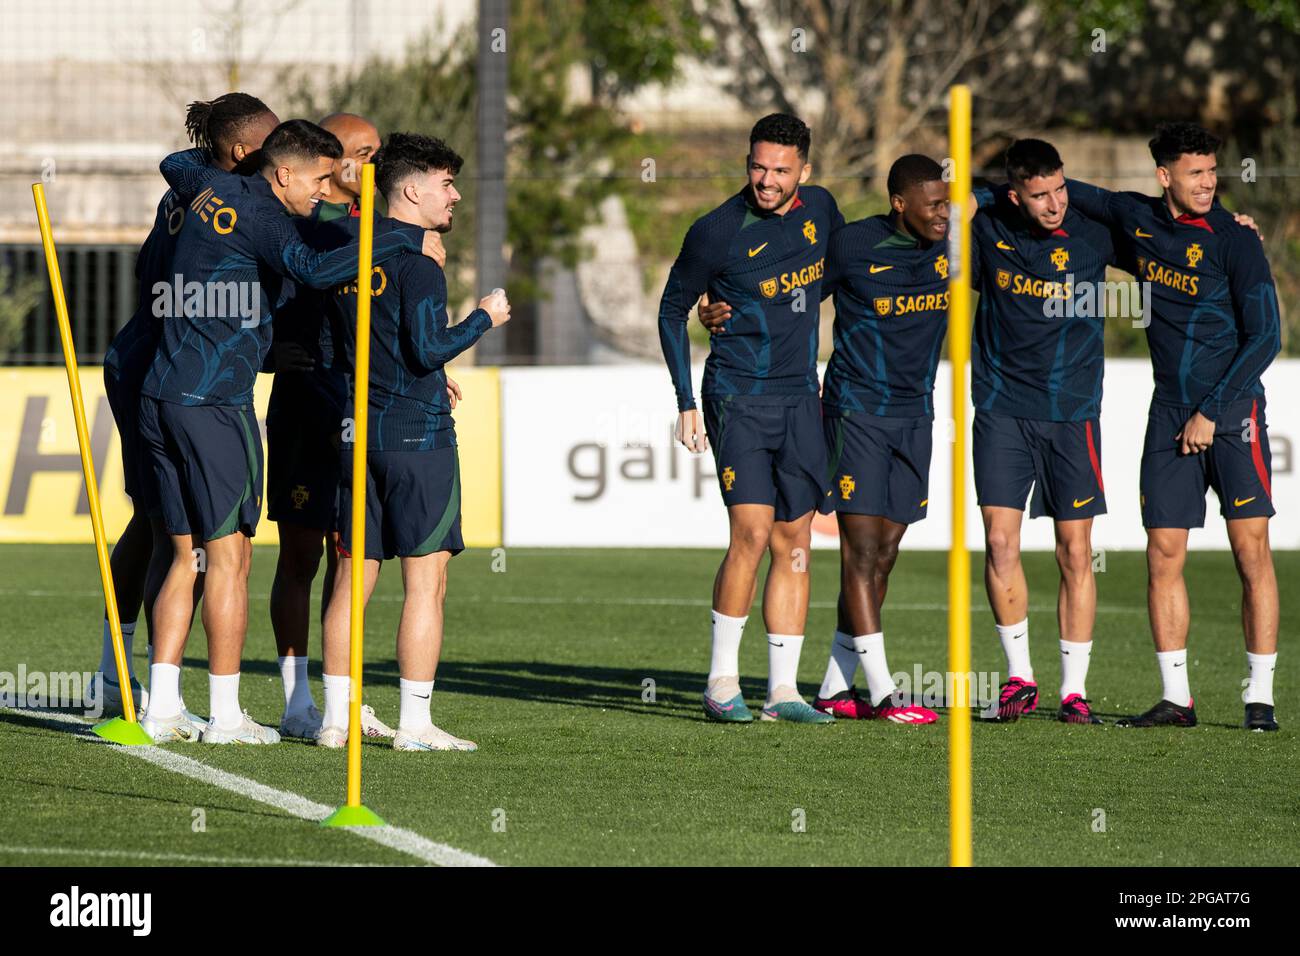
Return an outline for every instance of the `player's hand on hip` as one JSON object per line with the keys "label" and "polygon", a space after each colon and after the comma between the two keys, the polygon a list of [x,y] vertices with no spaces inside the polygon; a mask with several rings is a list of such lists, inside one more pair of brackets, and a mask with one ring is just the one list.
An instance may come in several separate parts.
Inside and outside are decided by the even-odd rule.
{"label": "player's hand on hip", "polygon": [[697,311],[697,316],[701,324],[712,334],[725,330],[725,323],[731,318],[731,307],[725,302],[711,303],[707,292],[701,298]]}
{"label": "player's hand on hip", "polygon": [[698,409],[690,409],[680,413],[675,432],[676,439],[680,442],[690,451],[694,453],[701,453],[708,450],[709,446],[704,429],[702,417]]}
{"label": "player's hand on hip", "polygon": [[1182,429],[1176,437],[1179,441],[1182,454],[1197,454],[1209,448],[1213,443],[1215,431],[1215,422],[1198,411],[1186,422]]}
{"label": "player's hand on hip", "polygon": [[493,289],[489,295],[482,298],[479,303],[479,308],[487,312],[492,322],[492,327],[499,327],[510,320],[510,305],[504,289]]}
{"label": "player's hand on hip", "polygon": [[449,377],[446,378],[447,389],[447,393],[451,410],[454,410],[462,397],[462,391],[458,383]]}
{"label": "player's hand on hip", "polygon": [[446,262],[446,251],[442,241],[440,233],[434,230],[425,230],[422,248],[423,255],[434,260],[440,267],[444,267]]}

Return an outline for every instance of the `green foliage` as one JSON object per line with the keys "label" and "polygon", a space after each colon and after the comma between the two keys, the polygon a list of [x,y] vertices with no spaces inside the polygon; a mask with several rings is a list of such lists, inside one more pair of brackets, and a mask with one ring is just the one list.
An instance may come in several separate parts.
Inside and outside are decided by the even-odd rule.
{"label": "green foliage", "polygon": [[45,285],[42,279],[35,276],[27,276],[18,280],[14,279],[9,269],[0,267],[0,356],[7,354],[19,343],[27,317],[38,304],[44,294]]}
{"label": "green foliage", "polygon": [[[550,257],[570,267],[585,255],[578,236],[606,196],[640,185],[638,160],[645,150],[617,110],[618,98],[649,82],[671,82],[681,53],[704,50],[698,23],[687,0],[592,0],[583,4],[548,0],[514,0],[505,42],[509,62],[507,182],[508,242],[512,260],[511,299],[519,305],[537,297],[534,275],[537,263]],[[375,121],[383,135],[395,129],[441,136],[467,160],[457,184],[464,198],[457,211],[456,230],[448,239],[452,302],[470,293],[473,279],[473,241],[478,179],[475,139],[477,35],[471,24],[446,44],[424,37],[412,43],[403,62],[373,59],[356,73],[340,73],[322,86],[306,76],[293,81],[292,107],[313,117],[339,109],[358,113]]]}

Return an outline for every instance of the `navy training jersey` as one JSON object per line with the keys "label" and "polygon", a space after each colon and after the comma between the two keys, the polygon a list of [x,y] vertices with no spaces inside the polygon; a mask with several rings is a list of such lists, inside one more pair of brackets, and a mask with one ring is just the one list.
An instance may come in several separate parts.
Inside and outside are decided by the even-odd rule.
{"label": "navy training jersey", "polygon": [[[315,363],[310,371],[275,370],[268,412],[273,413],[283,408],[294,414],[298,414],[304,403],[333,418],[340,418],[347,399],[347,384],[344,374],[335,362],[331,324],[328,316],[333,290],[318,290],[287,281],[286,299],[277,310],[273,326],[273,344],[294,343],[303,349]],[[347,245],[357,233],[355,226],[343,221],[357,218],[353,204],[322,201],[316,205],[310,218],[294,217],[294,224],[305,243],[317,251],[327,251]]]}
{"label": "navy training jersey", "polygon": [[1096,418],[1100,411],[1104,358],[1104,321],[1101,292],[1107,266],[1117,261],[1110,230],[1068,207],[1061,227],[1049,235],[1041,233],[1005,196],[991,206],[982,207],[972,223],[972,279],[979,293],[972,345],[972,398],[976,408],[1012,417],[1048,421],[1080,421]]}
{"label": "navy training jersey", "polygon": [[[432,449],[456,444],[444,366],[478,341],[493,324],[486,310],[476,309],[454,327],[449,327],[445,273],[435,261],[417,254],[401,254],[372,272],[371,331],[367,446],[369,451],[408,451]],[[345,372],[349,386],[348,408],[354,407],[354,387],[357,286],[354,282],[335,289],[330,308],[335,331],[336,361]],[[376,223],[392,227],[403,225],[398,220],[381,219]]]}
{"label": "navy training jersey", "polygon": [[821,282],[831,235],[844,221],[830,192],[818,186],[800,186],[790,209],[782,217],[759,210],[750,202],[748,185],[716,209],[697,220],[688,231],[665,287],[659,310],[659,335],[681,411],[694,408],[687,325],[691,309],[706,290],[713,302],[726,301],[733,310],[725,330],[713,334],[701,389],[705,399],[737,395],[785,404],[818,391],[817,362]]}
{"label": "navy training jersey", "polygon": [[[144,382],[143,393],[163,401],[189,405],[243,405],[251,402],[254,383],[270,349],[273,312],[284,300],[286,277],[318,289],[338,284],[357,271],[357,250],[354,244],[321,253],[303,243],[288,211],[262,176],[245,177],[176,160],[199,150],[166,158],[160,168],[177,193],[188,200],[187,188],[202,186],[189,202],[174,254],[168,290],[154,297],[154,313],[163,317],[161,342]],[[375,235],[374,262],[379,264],[404,251],[420,252],[424,231],[412,225]]]}
{"label": "navy training jersey", "polygon": [[1276,291],[1261,240],[1252,229],[1240,225],[1217,201],[1205,217],[1173,217],[1164,199],[1133,192],[1113,192],[1068,179],[1069,200],[1090,217],[1114,226],[1134,263],[1138,280],[1150,285],[1152,313],[1146,330],[1155,380],[1154,400],[1160,404],[1196,408],[1208,418],[1218,419],[1233,402],[1264,396],[1261,375],[1281,349],[1279,308]]}
{"label": "navy training jersey", "polygon": [[877,215],[845,225],[831,237],[825,289],[833,294],[835,307],[834,346],[823,388],[823,407],[830,416],[850,411],[895,417],[933,416],[932,391],[947,323],[949,266],[944,241],[924,245],[901,229],[895,215]]}
{"label": "navy training jersey", "polygon": [[154,288],[157,282],[171,281],[170,269],[176,242],[185,214],[185,207],[175,192],[169,189],[159,202],[153,226],[136,256],[135,275],[138,285],[137,305],[130,319],[114,336],[105,354],[104,365],[120,377],[134,377],[124,364],[140,365],[138,380],[143,377],[161,335],[161,321],[153,315]]}

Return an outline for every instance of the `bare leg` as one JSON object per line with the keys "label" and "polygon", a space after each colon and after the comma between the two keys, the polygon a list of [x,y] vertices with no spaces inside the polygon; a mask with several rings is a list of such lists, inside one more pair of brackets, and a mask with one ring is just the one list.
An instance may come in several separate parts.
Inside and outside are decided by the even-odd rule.
{"label": "bare leg", "polygon": [[728,509],[730,525],[730,545],[715,579],[713,607],[718,613],[734,617],[747,617],[756,593],[758,566],[768,546],[774,523],[774,508],[764,505],[742,504],[732,506]]}
{"label": "bare leg", "polygon": [[1268,517],[1227,520],[1229,537],[1237,569],[1243,587],[1242,610],[1243,630],[1247,652],[1257,654],[1272,654],[1276,652],[1280,616],[1279,593],[1268,536]]}
{"label": "bare leg", "polygon": [[769,541],[771,560],[764,591],[763,611],[765,624],[769,634],[803,635],[805,629],[810,591],[810,576],[809,572],[812,511],[790,522],[774,521]]}
{"label": "bare leg", "polygon": [[1023,512],[1011,508],[986,506],[981,508],[986,537],[985,582],[990,604],[996,623],[1002,625],[1016,624],[1027,618],[1028,590],[1020,554],[1020,532]]}
{"label": "bare leg", "polygon": [[447,566],[452,555],[446,550],[427,555],[401,559],[404,588],[404,600],[398,632],[397,653],[401,678],[414,681],[430,681],[435,679],[443,638]]}

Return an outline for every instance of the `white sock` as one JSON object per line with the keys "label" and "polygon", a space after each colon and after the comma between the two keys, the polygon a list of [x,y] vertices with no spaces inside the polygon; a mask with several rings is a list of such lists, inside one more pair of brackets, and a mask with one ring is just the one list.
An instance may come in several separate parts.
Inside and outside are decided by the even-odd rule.
{"label": "white sock", "polygon": [[210,720],[214,727],[224,730],[234,730],[240,726],[243,719],[239,701],[239,689],[240,673],[228,675],[218,675],[209,673],[210,701]]}
{"label": "white sock", "polygon": [[278,657],[278,662],[283,684],[285,702],[284,717],[306,714],[314,702],[312,698],[308,678],[308,660],[306,656]]}
{"label": "white sock", "polygon": [[399,729],[409,732],[418,732],[427,728],[432,724],[430,712],[431,697],[434,681],[415,681],[399,678],[400,710]]}
{"label": "white sock", "polygon": [[180,668],[175,665],[157,663],[150,666],[150,678],[148,715],[155,718],[164,719],[177,716],[181,713],[182,705],[180,695]]}
{"label": "white sock", "polygon": [[850,688],[858,666],[858,652],[851,636],[837,629],[833,639],[827,669],[817,697],[828,700]]}
{"label": "white sock", "polygon": [[1270,706],[1274,704],[1273,687],[1273,678],[1277,656],[1276,652],[1269,654],[1256,654],[1247,652],[1249,679],[1243,698],[1245,703],[1262,703]]}
{"label": "white sock", "polygon": [[804,635],[790,635],[768,634],[769,666],[768,703],[777,701],[775,694],[778,688],[787,687],[797,691],[797,674],[801,650],[804,640]]}
{"label": "white sock", "polygon": [[738,654],[742,636],[747,617],[731,617],[712,610],[712,648],[711,663],[708,678],[710,682],[720,677],[739,676]]}
{"label": "white sock", "polygon": [[347,728],[349,724],[350,675],[337,675],[323,674],[324,704],[323,726],[338,728]]}
{"label": "white sock", "polygon": [[1163,698],[1181,706],[1189,706],[1191,699],[1186,663],[1187,653],[1185,648],[1180,650],[1161,652],[1156,654],[1163,684]]}
{"label": "white sock", "polygon": [[1011,625],[995,625],[1006,657],[1008,677],[1018,677],[1027,682],[1034,682],[1034,675],[1030,659],[1027,618],[1021,622]]}
{"label": "white sock", "polygon": [[[99,669],[111,683],[117,683],[118,679],[110,626],[108,621],[104,619],[103,624],[101,659]],[[127,667],[128,679],[134,679],[133,660],[133,637],[136,626],[136,621],[121,623],[121,628]]]}
{"label": "white sock", "polygon": [[869,697],[873,705],[881,703],[885,697],[892,695],[896,689],[893,676],[888,666],[885,653],[883,631],[872,634],[855,636],[853,640],[868,686]]}
{"label": "white sock", "polygon": [[1078,643],[1060,640],[1062,681],[1060,694],[1062,701],[1073,693],[1086,697],[1085,687],[1092,646],[1092,641]]}

